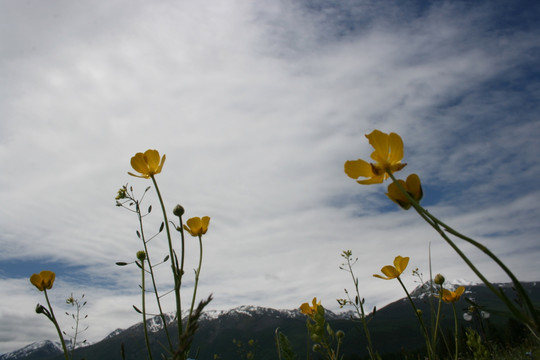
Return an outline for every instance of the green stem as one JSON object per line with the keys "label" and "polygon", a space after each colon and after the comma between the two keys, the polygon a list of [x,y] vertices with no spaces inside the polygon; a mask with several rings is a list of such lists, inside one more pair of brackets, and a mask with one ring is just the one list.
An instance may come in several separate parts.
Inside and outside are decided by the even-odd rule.
{"label": "green stem", "polygon": [[64,338],[63,339],[62,333],[55,316],[51,305],[49,299],[46,288],[44,291],[45,296],[49,309],[50,314],[50,318],[53,323],[54,324],[60,339],[64,354],[66,360],[69,360],[68,350],[67,349]]}
{"label": "green stem", "polygon": [[142,287],[141,285],[142,291],[142,305],[143,321],[143,325],[145,340],[146,345],[149,357],[150,360],[154,359],[153,358],[150,346],[148,335],[147,325],[146,318],[146,311],[145,290],[145,279],[144,260],[141,261],[141,265]]}
{"label": "green stem", "polygon": [[202,265],[203,252],[202,239],[202,235],[198,235],[199,241],[199,247],[200,251],[199,262],[198,267],[195,273],[195,281],[192,299],[187,323],[186,328],[189,327],[190,322],[196,298],[196,296],[198,285],[200,273]]}
{"label": "green stem", "polygon": [[[167,323],[161,304],[155,279],[153,268],[151,263],[147,245],[145,238],[143,226],[142,216],[140,210],[139,204],[140,203],[136,202],[136,210],[138,216],[141,233],[141,238],[143,243],[144,249],[146,256],[146,260],[148,263],[150,273],[153,287],[159,312],[161,318],[163,323],[164,328],[169,345],[169,349],[172,354],[174,351],[171,339],[169,333]],[[171,258],[171,262],[173,261]]]}
{"label": "green stem", "polygon": [[[505,303],[509,310],[529,328],[536,336],[540,328],[540,320],[536,311],[528,295],[518,280],[508,268],[492,253],[486,247],[470,238],[456,231],[431,214],[418,204],[396,179],[390,171],[386,171],[403,194],[404,194],[420,216],[438,232],[443,238],[460,256],[491,291]],[[506,295],[501,291],[497,291],[493,285],[488,281],[457,246],[450,240],[441,227],[448,232],[468,242],[486,254],[499,265],[512,280],[513,284],[521,298],[525,301],[528,311],[532,319],[531,320],[514,305],[510,301]],[[529,323],[532,320],[534,324]]]}
{"label": "green stem", "polygon": [[151,177],[158,196],[162,211],[167,235],[169,250],[169,254],[171,261],[171,268],[173,275],[175,287],[175,296],[177,313],[178,329],[178,339],[179,345],[181,341],[182,327],[181,300],[180,295],[180,285],[178,269],[176,267],[174,259],[174,255],[171,237],[167,215],[162,197],[158,186],[154,176],[152,175]]}
{"label": "green stem", "polygon": [[458,348],[459,347],[458,340],[458,324],[456,311],[455,304],[456,303],[452,303],[453,310],[454,316],[455,334],[455,360],[458,360]]}
{"label": "green stem", "polygon": [[[364,330],[368,344],[368,351],[372,360],[376,359],[369,330],[367,324],[365,313],[363,306],[363,302],[360,297],[358,285],[358,280],[359,279],[355,278],[349,256],[347,256],[347,264],[349,269],[349,273],[351,274],[355,288],[358,301],[360,307],[361,313],[360,315]],[[358,313],[358,307],[357,310]]]}
{"label": "green stem", "polygon": [[399,276],[398,275],[397,279],[401,285],[406,294],[418,320],[420,323],[426,343],[428,354],[429,359],[433,359],[433,350],[429,340],[429,335],[423,321],[421,316],[409,293]]}
{"label": "green stem", "polygon": [[442,303],[442,297],[443,293],[442,288],[443,290],[442,285],[440,285],[439,294],[439,300],[436,318],[434,331],[433,332],[433,339],[432,344],[434,348],[436,348],[437,336],[439,323],[441,307]]}

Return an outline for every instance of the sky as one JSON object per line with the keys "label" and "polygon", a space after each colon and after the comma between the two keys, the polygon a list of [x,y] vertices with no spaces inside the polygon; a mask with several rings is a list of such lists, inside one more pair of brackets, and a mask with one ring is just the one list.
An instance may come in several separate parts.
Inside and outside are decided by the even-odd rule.
{"label": "sky", "polygon": [[[446,223],[486,245],[523,281],[538,281],[540,194],[540,42],[540,5],[535,1],[414,1],[326,0],[92,1],[0,1],[0,247],[0,355],[36,341],[57,338],[53,324],[33,310],[46,299],[28,280],[31,275],[47,269],[56,272],[54,287],[48,291],[62,329],[69,333],[74,323],[63,313],[73,311],[64,299],[85,294],[88,330],[79,337],[96,342],[117,328],[127,328],[142,319],[131,307],[140,304],[140,270],[135,266],[116,267],[118,261],[131,262],[142,248],[136,215],[114,204],[119,187],[128,183],[139,197],[152,181],[129,176],[131,156],[152,148],[167,156],[163,170],[156,178],[171,220],[173,207],[179,203],[187,210],[184,217],[211,216],[210,226],[203,238],[204,251],[198,299],[214,294],[209,309],[224,310],[247,304],[291,310],[316,296],[327,309],[339,311],[336,299],[345,297],[344,289],[354,291],[350,273],[340,270],[342,250],[351,250],[358,260],[353,268],[367,309],[383,306],[405,295],[397,282],[372,277],[398,255],[411,257],[402,281],[411,291],[421,281],[410,272],[417,267],[427,281],[430,271],[443,274],[447,280],[479,281],[472,271],[413,210],[403,211],[385,196],[387,184],[360,186],[342,170],[346,160],[369,159],[372,149],[364,135],[376,129],[397,133],[403,138],[405,168],[395,175],[401,178],[417,172],[425,189],[422,205]],[[183,303],[189,303],[199,254],[197,238],[187,237]],[[508,282],[508,277],[481,252],[455,240],[491,282]],[[154,235],[161,222],[158,199],[152,186],[142,203],[154,209],[144,220],[146,236]],[[158,262],[169,252],[163,232],[149,243],[151,258]],[[168,265],[157,267],[160,292],[171,288],[172,282]],[[165,311],[174,311],[174,297],[164,296]]]}

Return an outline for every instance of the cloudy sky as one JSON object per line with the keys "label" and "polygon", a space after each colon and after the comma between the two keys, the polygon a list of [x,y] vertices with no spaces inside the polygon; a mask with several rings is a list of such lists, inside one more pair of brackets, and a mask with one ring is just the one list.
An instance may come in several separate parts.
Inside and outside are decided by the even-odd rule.
{"label": "cloudy sky", "polygon": [[[62,327],[68,332],[73,323],[64,314],[66,297],[85,294],[88,331],[81,336],[95,342],[117,328],[126,328],[141,319],[131,306],[140,304],[138,267],[116,267],[116,261],[132,261],[142,245],[136,235],[137,217],[114,204],[117,190],[128,182],[139,196],[151,182],[129,176],[131,155],[152,148],[168,156],[158,180],[169,213],[176,204],[184,205],[187,217],[209,215],[212,221],[205,237],[200,296],[215,294],[210,309],[228,309],[246,304],[291,309],[317,296],[327,308],[338,310],[336,299],[344,297],[344,288],[353,289],[349,274],[340,270],[342,250],[350,249],[358,260],[354,268],[368,308],[380,307],[404,295],[397,283],[371,277],[398,255],[412,258],[403,279],[410,290],[418,284],[410,271],[416,267],[428,278],[430,248],[434,273],[443,273],[447,279],[478,280],[443,240],[412,211],[403,211],[385,197],[386,185],[361,186],[343,173],[344,161],[368,158],[372,151],[364,135],[375,129],[398,133],[404,138],[406,167],[398,175],[419,174],[424,187],[423,205],[449,224],[485,244],[524,281],[538,280],[540,179],[540,45],[539,4],[534,1],[418,1],[388,2],[362,0],[264,1],[8,1],[1,0],[0,11],[0,230],[0,354],[36,341],[57,338],[53,325],[33,310],[45,298],[27,279],[39,270],[54,270],[58,276],[50,294]],[[483,255],[464,245],[467,253],[492,282],[505,282],[509,279]],[[153,187],[143,201],[155,210],[144,219],[147,236],[156,232],[162,219]],[[162,234],[149,243],[156,262],[167,254],[166,239]],[[196,238],[188,238],[187,269],[195,267],[199,256]],[[158,271],[162,291],[172,286],[167,265]],[[184,303],[191,295],[193,271],[185,273]],[[173,297],[165,297],[166,311],[174,311]]]}

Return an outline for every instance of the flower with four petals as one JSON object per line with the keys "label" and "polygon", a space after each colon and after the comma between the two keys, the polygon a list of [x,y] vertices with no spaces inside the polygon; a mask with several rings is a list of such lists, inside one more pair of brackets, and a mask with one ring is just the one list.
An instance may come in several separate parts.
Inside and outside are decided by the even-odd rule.
{"label": "flower with four petals", "polygon": [[407,267],[409,261],[409,257],[397,256],[394,260],[394,266],[389,265],[382,267],[381,271],[386,277],[380,276],[382,275],[375,274],[372,276],[386,280],[390,280],[399,277]]}
{"label": "flower with four petals", "polygon": [[127,173],[133,176],[147,179],[151,177],[156,174],[159,174],[161,171],[167,155],[160,156],[158,151],[150,149],[142,153],[136,153],[131,159],[131,165],[134,170],[142,175],[137,175],[130,172]]}
{"label": "flower with four petals", "polygon": [[345,173],[351,178],[356,179],[360,177],[368,178],[364,180],[357,180],[358,184],[374,184],[381,183],[388,178],[387,170],[392,173],[400,170],[407,165],[401,162],[403,155],[403,142],[400,136],[395,133],[386,134],[378,130],[374,130],[369,134],[365,135],[369,142],[373,147],[375,151],[370,156],[376,163],[369,163],[362,159],[347,161],[344,166]]}
{"label": "flower with four petals", "polygon": [[202,219],[199,217],[194,217],[187,220],[186,225],[183,226],[185,230],[189,232],[192,236],[200,236],[206,233],[207,232],[210,219],[210,217],[206,216],[205,215]]}
{"label": "flower with four petals", "polygon": [[53,285],[55,278],[55,273],[51,271],[43,270],[45,271],[42,271],[38,274],[33,274],[30,278],[30,282],[37,288],[41,291],[43,291],[46,289],[51,289]]}

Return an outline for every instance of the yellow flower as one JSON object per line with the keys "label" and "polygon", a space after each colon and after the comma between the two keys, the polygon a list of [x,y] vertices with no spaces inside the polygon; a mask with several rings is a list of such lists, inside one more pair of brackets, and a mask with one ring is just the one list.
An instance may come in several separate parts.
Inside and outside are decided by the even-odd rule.
{"label": "yellow flower", "polygon": [[373,147],[375,151],[370,156],[376,163],[369,163],[360,159],[346,162],[344,168],[346,174],[353,179],[357,179],[360,177],[364,177],[368,179],[356,181],[360,184],[372,184],[381,183],[388,177],[387,170],[393,173],[402,169],[407,165],[401,163],[403,156],[403,143],[401,137],[395,133],[386,134],[378,130],[374,130],[369,134],[365,135],[369,142]]}
{"label": "yellow flower", "polygon": [[161,159],[158,151],[149,149],[143,153],[136,153],[131,159],[131,165],[133,169],[142,175],[137,175],[130,172],[128,174],[136,177],[145,178],[149,178],[156,174],[160,173],[166,158],[165,154]]}
{"label": "yellow flower", "polygon": [[54,272],[45,270],[46,271],[41,271],[40,274],[33,274],[30,278],[30,282],[35,286],[41,291],[43,291],[46,289],[51,289],[53,285],[55,278],[55,274]]}
{"label": "yellow flower", "polygon": [[464,293],[465,289],[462,285],[455,290],[457,291],[452,291],[445,289],[443,289],[442,299],[447,303],[454,303],[458,301],[462,295]]}
{"label": "yellow flower", "polygon": [[397,256],[394,260],[394,266],[389,265],[382,267],[381,271],[386,277],[376,274],[372,275],[375,277],[387,280],[390,280],[399,277],[407,267],[409,261],[409,257],[405,257]]}
{"label": "yellow flower", "polygon": [[202,219],[198,217],[194,217],[187,220],[186,225],[183,226],[185,230],[189,232],[192,236],[200,236],[206,233],[207,232],[210,219],[210,217],[206,216],[205,215]]}
{"label": "yellow flower", "polygon": [[[417,174],[412,174],[407,177],[406,181],[399,179],[397,180],[401,185],[413,199],[417,202],[421,200],[423,196],[423,192],[420,180]],[[392,182],[388,187],[388,191],[386,194],[390,199],[396,203],[402,208],[406,210],[411,207],[411,203],[403,193],[401,192],[396,183]]]}
{"label": "yellow flower", "polygon": [[311,317],[313,317],[317,312],[318,307],[321,306],[321,302],[319,301],[317,304],[317,300],[315,296],[312,301],[312,306],[309,305],[309,303],[303,303],[300,307],[300,309],[302,313]]}

